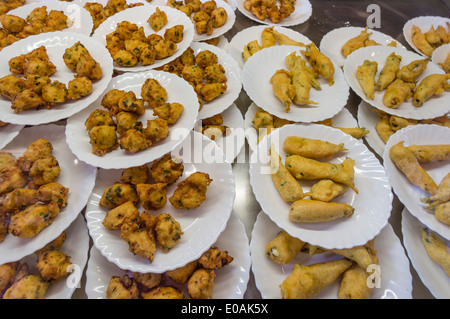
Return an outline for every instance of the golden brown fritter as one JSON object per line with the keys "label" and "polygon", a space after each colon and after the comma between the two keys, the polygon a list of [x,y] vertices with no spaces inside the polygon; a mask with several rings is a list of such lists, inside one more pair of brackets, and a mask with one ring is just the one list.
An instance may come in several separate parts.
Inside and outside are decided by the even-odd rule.
{"label": "golden brown fritter", "polygon": [[70,189],[66,187],[59,183],[55,182],[51,182],[43,185],[39,187],[36,193],[36,199],[44,203],[55,202],[62,208],[67,206],[67,197]]}
{"label": "golden brown fritter", "polygon": [[30,187],[33,188],[46,184],[53,182],[58,178],[61,172],[61,169],[58,162],[54,156],[46,156],[40,158],[33,162],[33,164],[30,169],[29,173],[29,177],[33,178],[31,184],[30,182]]}
{"label": "golden brown fritter", "polygon": [[176,208],[181,209],[193,209],[199,207],[206,199],[206,195],[207,187],[211,184],[212,180],[207,173],[195,172],[187,178],[178,184],[176,189],[173,194],[169,199],[170,203]]}
{"label": "golden brown fritter", "polygon": [[157,216],[157,222],[155,228],[156,238],[158,243],[163,251],[167,252],[171,249],[176,246],[176,245],[180,240],[183,232],[179,223],[169,214],[164,213]]}
{"label": "golden brown fritter", "polygon": [[25,186],[27,182],[27,177],[19,167],[15,166],[10,166],[0,171],[0,195],[7,193],[17,188],[21,188]]}
{"label": "golden brown fritter", "polygon": [[134,272],[133,275],[133,279],[137,282],[139,287],[146,290],[152,289],[159,285],[163,279],[163,275],[158,273],[144,273]]}
{"label": "golden brown fritter", "polygon": [[167,199],[167,192],[164,183],[157,183],[155,184],[136,184],[136,188],[139,198],[139,200],[144,209],[149,210],[158,210],[164,207],[166,203]]}
{"label": "golden brown fritter", "polygon": [[137,282],[132,279],[126,275],[122,276],[112,276],[107,288],[106,295],[107,299],[139,299],[139,292]]}
{"label": "golden brown fritter", "polygon": [[139,217],[139,212],[134,204],[130,200],[114,208],[109,210],[103,220],[102,223],[107,229],[112,230],[119,230],[122,226],[125,220],[129,219],[133,220]]}
{"label": "golden brown fritter", "polygon": [[147,292],[142,292],[142,297],[145,299],[184,299],[184,293],[175,288],[170,286],[159,286]]}
{"label": "golden brown fritter", "polygon": [[137,218],[133,220],[126,219],[123,224],[121,228],[120,236],[128,243],[129,249],[133,254],[143,258],[148,259],[151,264],[153,262],[154,256],[156,249],[156,241],[155,236],[152,229],[149,229],[142,219]]}
{"label": "golden brown fritter", "polygon": [[67,235],[65,231],[63,231],[59,236],[50,242],[40,249],[36,251],[35,250],[35,255],[39,256],[39,254],[45,252],[45,251],[58,250],[61,248],[65,241],[67,237]]}
{"label": "golden brown fritter", "polygon": [[200,265],[205,268],[210,269],[218,269],[229,264],[233,261],[233,257],[229,255],[227,251],[222,251],[217,248],[218,247],[213,246],[204,253],[202,255],[199,259],[198,261]]}
{"label": "golden brown fritter", "polygon": [[119,145],[115,126],[103,125],[93,126],[89,131],[90,143],[92,147],[92,152],[98,156],[102,156],[111,151],[117,149]]}
{"label": "golden brown fritter", "polygon": [[68,268],[72,265],[71,260],[70,262],[71,257],[57,250],[50,250],[42,252],[38,256],[38,261],[36,267],[39,272],[44,280],[53,283],[58,281],[68,276],[69,272]]}
{"label": "golden brown fritter", "polygon": [[129,201],[136,205],[139,200],[137,193],[133,185],[126,183],[117,182],[105,189],[100,200],[99,205],[110,209],[114,208],[120,205]]}
{"label": "golden brown fritter", "polygon": [[169,186],[176,182],[183,173],[184,169],[183,162],[179,159],[173,159],[170,153],[165,155],[159,159],[154,161],[151,166],[150,173],[153,179],[158,183],[164,183]]}
{"label": "golden brown fritter", "polygon": [[52,155],[53,149],[52,143],[43,138],[39,138],[28,145],[25,151],[17,160],[17,165],[25,172],[29,172],[34,162],[39,158]]}
{"label": "golden brown fritter", "polygon": [[22,210],[28,206],[36,203],[38,199],[36,197],[36,190],[32,189],[24,188],[17,188],[4,195],[0,199],[0,213],[7,213],[11,214],[18,210]]}
{"label": "golden brown fritter", "polygon": [[165,103],[161,105],[157,106],[153,108],[153,115],[157,116],[162,119],[166,120],[169,125],[171,125],[175,124],[180,116],[184,109],[183,105],[179,103],[174,102],[172,103]]}
{"label": "golden brown fritter", "polygon": [[20,280],[16,282],[10,287],[8,288],[3,296],[3,299],[44,299],[48,288],[50,283],[45,281],[41,276],[37,275],[27,275]]}
{"label": "golden brown fritter", "polygon": [[126,151],[131,153],[135,153],[139,152],[148,148],[152,145],[152,141],[142,132],[136,129],[130,129],[123,133],[120,137],[119,142],[120,148]]}
{"label": "golden brown fritter", "polygon": [[158,118],[155,119],[147,121],[147,127],[143,129],[143,132],[146,137],[154,144],[166,138],[169,134],[170,133],[169,126],[166,120]]}
{"label": "golden brown fritter", "polygon": [[114,127],[115,125],[114,121],[110,114],[106,111],[101,109],[97,109],[93,111],[92,111],[89,116],[87,120],[85,122],[85,126],[88,131],[95,126],[100,126],[105,125]]}
{"label": "golden brown fritter", "polygon": [[150,176],[150,172],[149,168],[147,164],[142,164],[144,165],[133,167],[127,168],[122,171],[122,174],[120,179],[122,182],[129,183],[135,185],[145,183],[149,182],[148,181]]}
{"label": "golden brown fritter", "polygon": [[212,299],[213,295],[215,274],[213,270],[207,270],[202,268],[195,271],[189,279],[187,284],[188,292],[191,298],[196,299]]}

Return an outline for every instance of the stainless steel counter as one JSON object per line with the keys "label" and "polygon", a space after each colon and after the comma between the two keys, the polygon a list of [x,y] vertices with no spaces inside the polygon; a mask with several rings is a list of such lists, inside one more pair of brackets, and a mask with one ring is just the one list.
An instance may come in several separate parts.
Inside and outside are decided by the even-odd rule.
{"label": "stainless steel counter", "polygon": [[[371,13],[366,11],[370,4],[376,4],[380,7],[381,19],[379,31],[391,36],[409,49],[408,43],[404,39],[402,29],[405,22],[414,17],[423,15],[450,16],[450,0],[420,0],[361,1],[357,0],[351,1],[344,0],[340,1],[311,0],[312,8],[312,15],[309,20],[302,24],[290,28],[303,34],[313,41],[318,45],[325,34],[336,28],[346,26],[354,26],[365,27],[367,19]],[[251,240],[251,234],[255,220],[261,209],[253,194],[249,181],[249,166],[248,161],[250,150],[247,142],[238,158],[247,158],[245,162],[240,161],[233,164],[233,170],[235,175],[237,191],[234,208],[244,225],[249,240]],[[236,10],[236,22],[232,29],[224,35],[230,41],[240,31],[248,27],[259,25]],[[401,213],[404,206],[394,195],[393,210],[389,221],[398,237],[402,242],[401,225]],[[423,284],[412,266],[410,268],[413,279],[413,299],[430,299],[434,298]],[[246,300],[262,298],[255,285],[252,273],[245,296]],[[236,103],[244,116],[251,102],[243,89]],[[360,98],[351,92],[346,108],[356,117],[356,113]],[[80,288],[74,293],[73,298],[78,299],[86,298],[84,290],[85,277],[83,277]],[[371,148],[366,142],[367,148]]]}

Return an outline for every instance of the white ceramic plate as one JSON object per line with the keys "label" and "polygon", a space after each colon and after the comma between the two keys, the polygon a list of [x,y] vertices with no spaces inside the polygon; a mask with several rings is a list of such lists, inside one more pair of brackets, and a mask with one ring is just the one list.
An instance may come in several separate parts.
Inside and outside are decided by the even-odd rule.
{"label": "white ceramic plate", "polygon": [[360,126],[365,127],[370,132],[364,137],[369,145],[378,155],[382,157],[384,152],[385,144],[383,140],[380,137],[376,129],[377,124],[379,119],[377,112],[375,112],[375,108],[362,100],[358,107],[357,116],[358,122]]}
{"label": "white ceramic plate", "polygon": [[106,47],[106,36],[112,32],[114,32],[117,24],[124,21],[128,21],[144,28],[144,32],[147,36],[156,33],[151,28],[147,21],[151,15],[155,12],[157,7],[158,8],[166,13],[169,22],[160,30],[156,34],[163,36],[166,29],[179,25],[184,25],[183,40],[176,44],[177,47],[173,55],[164,59],[156,60],[152,65],[144,66],[139,63],[133,67],[121,67],[114,62],[114,68],[119,71],[126,72],[141,72],[157,68],[172,61],[181,55],[190,45],[193,40],[194,34],[194,27],[190,19],[182,12],[176,9],[163,5],[154,6],[152,5],[146,5],[127,9],[116,14],[106,19],[94,32],[92,37]]}
{"label": "white ceramic plate", "polygon": [[[107,153],[103,156],[98,156],[92,153],[92,147],[89,141],[90,139],[85,127],[85,122],[88,118],[91,112],[97,109],[106,109],[100,104],[102,96],[83,111],[71,117],[67,120],[66,131],[66,137],[68,145],[74,154],[81,160],[91,165],[98,167],[107,169],[114,168],[123,168],[133,166],[138,166],[158,158],[174,149],[182,140],[188,136],[189,132],[194,126],[198,112],[198,103],[197,96],[189,84],[174,74],[160,71],[150,70],[151,71],[136,73],[126,73],[116,77],[111,81],[105,93],[112,89],[117,89],[134,92],[137,98],[140,98],[141,88],[147,78],[155,78],[165,88],[168,93],[168,103],[177,102],[183,104],[184,109],[181,115],[175,124],[169,127],[170,133],[168,137],[147,149],[133,154],[119,148]],[[151,110],[147,109],[146,111],[139,119],[146,128],[147,121],[156,118]]]}
{"label": "white ceramic plate", "polygon": [[234,103],[237,98],[238,98],[242,88],[242,83],[241,70],[235,60],[225,51],[215,46],[204,43],[194,42],[190,45],[196,55],[204,50],[208,50],[214,53],[218,58],[218,63],[224,67],[225,71],[225,75],[227,78],[227,90],[219,97],[209,102],[204,102],[203,106],[198,115],[198,119],[204,119],[223,112]]}
{"label": "white ceramic plate", "polygon": [[[328,248],[346,248],[364,244],[369,240],[375,237],[387,223],[391,213],[393,196],[389,182],[383,167],[375,156],[367,148],[362,142],[339,130],[322,125],[310,124],[293,124],[281,127],[262,139],[258,146],[257,150],[252,153],[250,163],[250,182],[253,192],[263,211],[281,228],[287,231],[290,235],[312,244]],[[270,174],[270,160],[268,152],[272,143],[285,164],[286,155],[283,149],[284,139],[289,136],[297,136],[328,141],[336,144],[343,143],[347,150],[326,161],[330,163],[342,163],[347,156],[354,160],[355,186],[358,190],[359,194],[350,189],[344,194],[333,201],[350,204],[354,209],[354,213],[350,217],[322,223],[292,223],[288,217],[290,204],[284,202],[275,187]],[[305,194],[316,181],[300,181],[303,190]],[[378,200],[383,197],[383,201]]]}
{"label": "white ceramic plate", "polygon": [[[436,125],[419,125],[408,126],[398,131],[390,137],[386,144],[383,156],[383,163],[390,182],[395,193],[400,200],[411,213],[415,217],[429,228],[445,238],[450,240],[450,226],[440,222],[436,219],[433,212],[426,209],[426,205],[419,201],[420,199],[431,195],[418,187],[414,186],[396,166],[390,158],[389,153],[390,148],[401,141],[405,141],[404,146],[414,145],[443,144],[449,144],[450,138],[450,128]],[[423,168],[438,185],[444,176],[450,172],[450,161],[444,161],[438,162],[422,164]]]}
{"label": "white ceramic plate", "polygon": [[[344,64],[344,74],[346,79],[352,90],[366,102],[383,111],[389,114],[411,119],[425,119],[434,118],[445,114],[450,111],[450,104],[448,100],[450,93],[446,92],[438,96],[434,96],[425,102],[422,107],[417,107],[412,104],[412,98],[404,102],[396,109],[386,107],[383,103],[383,98],[385,91],[375,91],[374,100],[368,100],[359,83],[356,76],[357,68],[367,59],[378,63],[378,70],[376,80],[385,63],[387,57],[393,52],[403,57],[400,63],[400,68],[416,60],[422,60],[424,57],[412,52],[397,48],[393,48],[385,46],[374,46],[359,49],[348,56]],[[432,62],[429,62],[426,69],[417,79],[417,84],[427,76],[433,74],[444,74],[444,71],[437,65]]]}
{"label": "white ceramic plate", "polygon": [[[331,31],[324,35],[320,43],[320,50],[340,66],[344,66],[345,58],[341,53],[341,49],[344,44],[349,40],[359,35],[366,28],[360,27],[356,27],[351,26],[345,27],[337,28]],[[393,41],[397,42],[397,46],[406,50],[406,49],[401,43],[390,36],[383,33],[379,31],[372,29],[368,29],[368,33],[371,33],[369,39],[373,40],[382,45],[387,45]]]}
{"label": "white ceramic plate", "polygon": [[5,98],[0,98],[0,120],[13,124],[34,125],[49,123],[64,119],[82,110],[99,97],[106,88],[112,77],[113,70],[112,65],[112,60],[107,50],[99,45],[97,41],[83,34],[70,32],[60,32],[46,33],[29,37],[14,43],[12,45],[5,48],[0,52],[0,60],[4,62],[0,64],[0,78],[10,74],[8,62],[11,58],[27,53],[41,46],[45,46],[50,60],[56,67],[56,73],[50,76],[50,80],[57,80],[66,84],[74,78],[75,73],[70,70],[65,64],[63,58],[65,50],[74,44],[79,41],[83,44],[97,62],[99,62],[102,69],[102,79],[92,82],[92,93],[85,97],[56,105],[50,109],[31,110],[27,110],[17,114],[11,109],[11,101]]}
{"label": "white ceramic plate", "polygon": [[[258,140],[258,133],[254,126],[252,122],[259,107],[253,102],[249,107],[245,115],[244,121],[244,125],[246,136],[246,138],[251,150],[253,151],[257,148]],[[344,107],[337,115],[333,117],[333,126],[340,127],[344,127],[349,128],[358,126],[357,122],[351,113]]]}
{"label": "white ceramic plate", "polygon": [[340,68],[335,65],[334,84],[329,86],[328,81],[321,77],[318,78],[322,89],[319,91],[312,88],[310,92],[310,99],[319,105],[303,106],[291,105],[290,112],[285,113],[283,103],[276,98],[273,92],[270,79],[275,72],[280,69],[288,70],[284,58],[292,52],[296,51],[298,55],[302,55],[298,46],[283,46],[285,45],[267,48],[256,53],[245,63],[242,73],[242,77],[243,87],[251,100],[259,106],[272,114],[282,118],[298,122],[313,122],[323,120],[335,116],[346,105],[349,94],[349,87]]}
{"label": "white ceramic plate", "polygon": [[[77,288],[79,288],[84,269],[88,261],[89,241],[89,235],[87,230],[86,223],[82,215],[79,215],[66,231],[66,239],[60,251],[71,257],[70,260],[74,268],[67,278],[61,280],[55,283],[51,283],[45,295],[45,299],[70,299]],[[35,273],[35,268],[37,261],[37,256],[34,254],[22,258],[21,262],[26,262],[30,268],[31,273]]]}
{"label": "white ceramic plate", "polygon": [[[162,210],[150,213],[157,215],[163,212],[169,213],[180,225],[184,234],[178,244],[167,253],[162,252],[158,247],[152,263],[145,259],[134,255],[128,250],[128,245],[120,236],[120,231],[109,231],[101,224],[108,211],[99,205],[99,201],[105,189],[120,179],[122,170],[100,170],[96,184],[86,209],[86,217],[90,234],[95,245],[109,261],[113,262],[122,269],[143,272],[153,272],[160,273],[180,267],[197,258],[215,242],[220,234],[225,228],[233,207],[235,195],[235,187],[234,178],[230,164],[223,161],[223,153],[213,141],[198,132],[193,131],[189,136],[172,154],[183,158],[184,172],[178,181],[179,182],[185,179],[191,174],[197,171],[208,173],[212,181],[207,190],[207,198],[200,207],[189,211],[173,208],[168,199],[176,188],[176,183],[167,189],[167,202]],[[143,211],[142,207],[138,206],[139,211]]]}
{"label": "white ceramic plate", "polygon": [[4,148],[4,147],[16,137],[24,127],[26,125],[22,125],[8,124],[8,125],[1,127],[0,128],[0,149]]}
{"label": "white ceramic plate", "polygon": [[62,209],[51,225],[42,230],[41,232],[32,238],[21,238],[8,234],[0,245],[0,264],[18,260],[28,255],[41,248],[61,234],[61,232],[69,227],[83,209],[87,202],[95,183],[97,172],[96,168],[85,164],[77,160],[70,150],[65,142],[64,135],[64,126],[56,125],[50,125],[36,126],[28,128],[24,128],[21,132],[4,150],[10,152],[17,157],[23,154],[29,144],[39,138],[43,138],[51,142],[54,148],[53,155],[58,161],[61,168],[61,173],[56,181],[69,188],[68,201],[68,205]]}
{"label": "white ceramic plate", "polygon": [[412,29],[414,25],[420,28],[423,33],[426,33],[432,26],[437,27],[442,24],[448,33],[448,27],[446,23],[450,23],[450,19],[446,17],[432,16],[420,16],[411,19],[406,22],[403,27],[403,34],[408,44],[418,53],[423,56],[427,56],[419,50],[414,44],[412,40]]}
{"label": "white ceramic plate", "polygon": [[31,3],[26,4],[8,12],[8,14],[13,15],[20,17],[24,19],[30,14],[32,10],[45,6],[47,7],[47,12],[50,12],[52,10],[62,11],[73,23],[70,27],[62,30],[62,32],[74,32],[81,33],[88,36],[90,35],[93,27],[93,21],[91,15],[79,5],[71,2],[49,0],[47,1],[42,1]]}
{"label": "white ceramic plate", "polygon": [[[256,286],[261,293],[263,299],[280,299],[281,295],[279,286],[292,271],[293,267],[296,263],[301,263],[307,265],[335,260],[342,258],[342,257],[333,253],[326,253],[310,256],[304,253],[300,253],[289,264],[285,265],[277,264],[270,260],[265,253],[265,247],[269,241],[273,239],[281,229],[274,224],[263,212],[259,212],[252,234],[252,239],[250,244],[252,261],[252,270],[255,277]],[[401,244],[399,239],[395,234],[391,226],[388,224],[382,229],[380,233],[375,239],[375,246],[379,260],[381,279],[379,288],[374,288],[371,299],[412,299],[412,278],[409,269],[409,261]],[[339,287],[340,278],[333,283],[322,290],[314,299],[336,299]]]}
{"label": "white ceramic plate", "polygon": [[[264,29],[269,27],[266,25],[259,25],[246,28],[242,30],[235,35],[230,42],[229,51],[230,55],[237,61],[242,69],[245,63],[245,62],[242,56],[243,48],[250,42],[256,40],[261,46],[261,35]],[[278,26],[274,26],[274,30],[275,30],[287,36],[293,40],[307,44],[311,43],[310,39],[300,33],[293,30],[289,28]]]}
{"label": "white ceramic plate", "polygon": [[[227,126],[230,131],[228,135],[215,139],[215,141],[219,147],[223,152],[225,156],[225,161],[229,163],[233,163],[236,157],[237,157],[245,143],[244,120],[240,110],[239,110],[235,104],[234,104],[222,113],[223,125]],[[196,125],[201,125],[201,119]]]}
{"label": "white ceramic plate", "polygon": [[439,65],[439,63],[443,64],[450,53],[450,43],[442,45],[434,50],[431,59],[431,61],[437,65]]}
{"label": "white ceramic plate", "polygon": [[[250,250],[244,228],[236,213],[232,212],[226,228],[220,235],[215,244],[220,250],[226,250],[234,258],[231,264],[216,271],[216,276],[214,280],[214,299],[243,299],[249,278],[250,266]],[[94,246],[91,253],[86,273],[86,294],[89,299],[106,299],[106,291],[112,276],[120,276],[126,274],[132,276],[131,271],[125,271],[119,268],[114,264],[108,262]],[[180,285],[166,279],[165,283],[175,286],[186,292],[186,288],[182,289]]]}
{"label": "white ceramic plate", "polygon": [[244,7],[244,0],[236,0],[236,5],[239,11],[244,15],[250,19],[259,23],[268,25],[289,26],[293,26],[301,24],[307,21],[311,17],[312,13],[312,7],[310,1],[306,0],[297,0],[295,6],[295,10],[290,16],[275,24],[271,22],[271,20],[267,18],[263,21],[260,20]]}
{"label": "white ceramic plate", "polygon": [[[213,32],[209,35],[205,34],[199,34],[195,29],[193,41],[201,41],[218,37],[225,34],[227,32],[232,28],[236,20],[235,12],[231,5],[225,1],[221,0],[215,0],[218,8],[224,8],[227,13],[227,19],[224,25],[220,26],[221,27],[214,28]],[[200,0],[202,3],[208,0]]]}
{"label": "white ceramic plate", "polygon": [[[420,228],[427,228],[408,212],[410,211],[405,208],[402,213],[402,228],[403,242],[409,257],[414,268],[417,272],[420,278],[424,284],[434,296],[439,299],[450,299],[450,279],[442,268],[430,258],[423,244]],[[442,238],[439,238],[449,246],[449,242]]]}

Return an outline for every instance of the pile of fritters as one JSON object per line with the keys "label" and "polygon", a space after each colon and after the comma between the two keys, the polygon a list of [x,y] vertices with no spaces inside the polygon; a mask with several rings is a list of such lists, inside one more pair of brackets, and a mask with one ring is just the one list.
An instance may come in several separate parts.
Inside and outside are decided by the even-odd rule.
{"label": "pile of fritters", "polygon": [[51,224],[63,208],[67,206],[67,197],[69,189],[57,182],[61,169],[57,160],[52,154],[53,146],[49,141],[40,138],[30,144],[20,157],[16,158],[9,152],[0,152],[0,238],[1,242],[8,233],[21,238],[32,238]]}
{"label": "pile of fritters", "polygon": [[44,6],[33,9],[25,19],[11,14],[4,14],[0,16],[0,21],[3,27],[0,30],[0,50],[5,47],[10,45],[15,42],[26,37],[37,34],[62,30],[71,26],[73,22],[65,15],[63,11],[51,10],[47,12],[47,6]]}
{"label": "pile of fritters", "polygon": [[443,25],[438,25],[438,27],[431,26],[428,31],[424,32],[421,29],[421,28],[415,25],[412,26],[412,41],[415,46],[424,54],[429,57],[431,57],[434,50],[440,46],[446,44],[450,42],[450,25],[447,21],[447,28],[449,28],[448,32]]}
{"label": "pile of fritters", "polygon": [[278,7],[277,0],[244,0],[244,8],[252,13],[259,20],[263,21],[268,17],[272,23],[279,23],[284,19],[290,16],[295,10],[296,0],[280,0],[280,3]]}
{"label": "pile of fritters", "polygon": [[36,269],[37,273],[32,271],[27,263],[19,261],[7,263],[0,266],[0,297],[3,299],[44,299],[49,286],[67,277],[69,273],[69,268],[72,264],[68,255],[60,251],[60,250],[66,239],[66,233],[64,232],[55,239],[42,248],[35,252],[37,259]]}
{"label": "pile of fritters", "polygon": [[142,273],[134,272],[131,277],[127,274],[120,276],[112,276],[107,289],[106,294],[107,299],[183,299],[187,297],[194,299],[212,299],[214,290],[214,280],[216,276],[215,270],[219,269],[230,264],[234,258],[227,253],[229,252],[219,250],[215,245],[209,249],[198,259],[193,261],[182,267],[161,274],[153,273]]}
{"label": "pile of fritters", "polygon": [[[119,147],[130,153],[136,153],[155,145],[159,142],[167,138],[170,132],[170,127],[176,123],[184,110],[184,106],[176,102],[167,103],[168,94],[164,87],[156,80],[152,78],[147,78],[141,88],[141,98],[137,97],[134,92],[115,89],[109,90],[102,98],[101,105],[107,110],[101,109],[95,109],[89,116],[85,123],[86,129],[89,135],[93,153],[100,156],[112,151]],[[139,119],[145,112],[148,107],[153,110],[153,115],[158,118],[147,121],[146,128]]]}

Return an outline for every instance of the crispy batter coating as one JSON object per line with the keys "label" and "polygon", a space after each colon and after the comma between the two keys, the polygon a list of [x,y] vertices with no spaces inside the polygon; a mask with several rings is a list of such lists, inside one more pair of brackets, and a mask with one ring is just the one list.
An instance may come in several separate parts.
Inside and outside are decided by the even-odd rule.
{"label": "crispy batter coating", "polygon": [[133,272],[133,279],[137,282],[139,287],[142,289],[149,290],[154,288],[159,285],[162,281],[163,277],[163,275],[158,273],[145,273]]}
{"label": "crispy batter coating", "polygon": [[110,114],[106,111],[101,109],[95,109],[95,110],[91,112],[88,118],[85,122],[85,126],[88,131],[94,127],[96,126],[100,126],[104,125],[109,126],[114,126],[115,124],[113,119]]}
{"label": "crispy batter coating", "polygon": [[15,189],[24,187],[27,183],[27,177],[24,173],[19,167],[15,166],[10,166],[0,171],[0,195],[7,193]]}
{"label": "crispy batter coating", "polygon": [[146,224],[142,219],[138,218],[134,220],[126,219],[121,227],[120,236],[128,243],[130,252],[138,256],[149,260],[151,264],[153,261],[156,248],[156,241],[155,236],[152,229],[149,229]]}
{"label": "crispy batter coating", "polygon": [[71,257],[57,250],[50,250],[42,252],[38,256],[38,261],[36,267],[41,275],[43,279],[51,283],[56,282],[68,276],[69,272],[68,267],[72,265],[71,260],[70,262]]}
{"label": "crispy batter coating", "polygon": [[105,125],[99,125],[92,127],[89,131],[90,143],[92,147],[92,152],[98,156],[102,156],[111,151],[117,149],[119,145],[115,126]]}
{"label": "crispy batter coating", "polygon": [[144,209],[149,210],[158,210],[164,207],[166,203],[167,199],[167,191],[164,183],[157,183],[155,184],[137,184],[136,189],[138,194],[139,200]]}
{"label": "crispy batter coating", "polygon": [[66,239],[67,235],[65,231],[63,231],[59,236],[50,242],[40,249],[36,251],[35,250],[35,255],[39,256],[39,254],[45,252],[45,251],[58,250],[61,248],[64,243]]}
{"label": "crispy batter coating", "polygon": [[112,276],[112,277],[109,283],[106,291],[106,295],[107,299],[139,299],[139,292],[137,282],[126,275],[120,276]]}
{"label": "crispy batter coating", "polygon": [[147,122],[147,127],[143,129],[143,132],[146,137],[147,138],[154,144],[164,139],[169,135],[170,131],[169,126],[166,120],[159,118],[155,118],[157,119],[149,120]]}
{"label": "crispy batter coating", "polygon": [[157,106],[153,108],[153,115],[155,115],[162,119],[166,120],[169,125],[172,125],[176,123],[181,115],[184,109],[183,105],[179,103],[174,102],[172,103],[165,103],[161,105]]}
{"label": "crispy batter coating", "polygon": [[17,188],[4,195],[0,198],[0,214],[13,213],[18,210],[22,210],[28,206],[36,203],[38,199],[36,197],[36,190],[27,188]]}
{"label": "crispy batter coating", "polygon": [[130,129],[123,133],[120,137],[119,142],[120,148],[125,150],[131,153],[135,153],[139,152],[148,148],[152,145],[152,142],[145,134],[138,130],[134,129]]}
{"label": "crispy batter coating", "polygon": [[229,255],[227,251],[222,251],[215,246],[212,246],[212,247],[202,254],[202,256],[198,259],[198,263],[204,268],[209,269],[216,270],[225,266],[229,264],[233,261],[234,258],[230,255]]}
{"label": "crispy batter coating", "polygon": [[99,203],[100,206],[105,207],[111,209],[116,207],[129,201],[136,205],[139,200],[137,193],[133,185],[128,183],[117,182],[105,189],[104,193],[103,193]]}
{"label": "crispy batter coating", "polygon": [[9,262],[11,263],[7,263],[0,265],[0,294],[1,296],[6,289],[14,280],[19,264],[19,262]]}
{"label": "crispy batter coating", "polygon": [[114,208],[109,210],[103,220],[102,223],[107,229],[112,230],[119,230],[122,226],[125,220],[129,219],[133,220],[139,217],[139,212],[134,204],[130,200]]}
{"label": "crispy batter coating", "polygon": [[29,275],[16,282],[10,287],[8,288],[3,296],[3,299],[44,299],[45,295],[50,284],[49,282],[43,280],[42,276],[36,275]]}
{"label": "crispy batter coating", "polygon": [[196,299],[212,299],[213,295],[215,274],[214,270],[207,270],[202,268],[197,270],[193,273],[189,279],[187,284],[188,292],[191,298]]}
{"label": "crispy batter coating", "polygon": [[40,158],[33,162],[33,164],[30,169],[29,175],[32,179],[31,183],[34,187],[39,186],[53,182],[58,178],[61,172],[61,169],[58,162],[54,156],[46,156]]}
{"label": "crispy batter coating", "polygon": [[61,207],[67,207],[67,196],[69,192],[69,188],[66,187],[59,183],[55,182],[50,182],[39,187],[39,188],[36,192],[36,199],[42,202],[46,203],[54,201]]}
{"label": "crispy batter coating", "polygon": [[150,173],[153,179],[158,183],[164,183],[169,186],[175,183],[180,177],[183,173],[184,169],[183,163],[179,160],[171,158],[173,157],[169,154],[167,154],[159,159],[154,161],[151,166]]}
{"label": "crispy batter coating", "polygon": [[159,286],[147,292],[142,292],[142,297],[145,299],[184,299],[184,293],[180,291],[174,287],[168,286]]}
{"label": "crispy batter coating", "polygon": [[169,199],[170,203],[176,208],[181,209],[193,209],[199,207],[206,199],[206,195],[207,187],[211,184],[212,180],[207,173],[199,172],[195,172],[178,184],[176,189],[173,194]]}
{"label": "crispy batter coating", "polygon": [[199,261],[195,260],[191,262],[190,262],[184,266],[173,270],[168,271],[164,274],[169,278],[177,283],[182,284],[186,283],[195,270],[196,270],[198,266],[198,262]]}
{"label": "crispy batter coating", "polygon": [[156,238],[158,243],[163,251],[167,252],[171,249],[176,246],[176,245],[180,240],[183,232],[179,223],[169,214],[164,213],[157,216],[157,221],[155,227]]}
{"label": "crispy batter coating", "polygon": [[142,164],[144,165],[133,167],[127,168],[122,171],[122,174],[120,179],[122,182],[129,183],[135,185],[145,183],[149,180],[150,175],[150,171],[148,165],[146,164]]}

